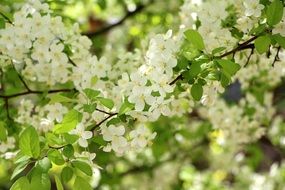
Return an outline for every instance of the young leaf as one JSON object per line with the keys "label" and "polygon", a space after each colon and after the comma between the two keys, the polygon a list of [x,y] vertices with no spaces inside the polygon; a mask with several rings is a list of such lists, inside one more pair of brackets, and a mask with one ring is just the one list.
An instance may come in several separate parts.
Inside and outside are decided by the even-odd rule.
{"label": "young leaf", "polygon": [[88,99],[93,100],[97,99],[96,98],[100,93],[100,91],[95,90],[88,88],[86,89],[83,90],[83,91],[88,98]]}
{"label": "young leaf", "polygon": [[40,148],[39,137],[34,127],[27,127],[22,133],[20,136],[19,142],[19,146],[20,150],[24,153],[22,154],[35,158],[39,157],[40,153]]}
{"label": "young leaf", "polygon": [[65,160],[64,160],[62,155],[58,150],[54,149],[52,151],[51,149],[48,153],[48,157],[50,161],[51,160],[54,164],[59,165],[63,165],[65,162]]}
{"label": "young leaf", "polygon": [[58,176],[54,175],[55,183],[56,181],[56,186],[57,190],[64,190],[63,186]]}
{"label": "young leaf", "polygon": [[68,144],[68,145],[64,147],[62,152],[64,156],[66,156],[68,158],[72,157],[74,154],[74,149],[72,145],[70,144]]}
{"label": "young leaf", "polygon": [[112,109],[114,105],[114,102],[110,99],[100,97],[99,99],[98,97],[99,102],[105,106],[106,107],[110,109]]}
{"label": "young leaf", "polygon": [[264,53],[268,50],[271,43],[271,41],[269,37],[267,36],[261,36],[259,37],[255,40],[254,45],[256,49],[259,54],[263,54]]}
{"label": "young leaf", "polygon": [[222,67],[223,71],[227,73],[231,76],[232,76],[240,69],[240,65],[229,60],[225,59],[219,59],[221,60],[217,60],[218,64]]}
{"label": "young leaf", "polygon": [[12,186],[10,189],[11,190],[26,190],[30,189],[30,184],[28,178],[25,176],[22,177],[18,179],[17,180]]}
{"label": "young leaf", "polygon": [[50,97],[50,101],[49,103],[51,104],[59,102],[76,102],[76,100],[69,98],[60,94],[56,94]]}
{"label": "young leaf", "polygon": [[22,162],[20,162],[14,170],[10,179],[12,180],[26,168],[30,161],[29,160],[25,160]]}
{"label": "young leaf", "polygon": [[119,110],[118,116],[122,115],[130,111],[134,108],[134,104],[129,103],[127,100],[127,98],[121,106]]}
{"label": "young leaf", "polygon": [[76,160],[77,161],[73,161],[72,164],[74,167],[80,170],[86,174],[87,175],[92,176],[92,172],[93,173],[91,168],[90,165],[85,162]]}
{"label": "young leaf", "polygon": [[77,176],[74,183],[74,189],[79,190],[92,190],[92,187],[90,185],[84,178]]}
{"label": "young leaf", "polygon": [[272,36],[275,41],[284,49],[285,49],[285,37],[284,37],[279,34],[276,34]]}
{"label": "young leaf", "polygon": [[42,171],[47,173],[52,166],[50,161],[49,158],[45,157],[43,159],[38,161],[38,167],[40,167]]}
{"label": "young leaf", "polygon": [[201,50],[205,49],[205,47],[202,36],[195,30],[190,29],[186,31],[185,30],[184,34],[187,40],[193,44],[197,49]]}
{"label": "young leaf", "polygon": [[62,183],[67,183],[73,176],[73,169],[71,167],[67,166],[65,167],[64,167],[61,173],[61,180],[64,182]]}
{"label": "young leaf", "polygon": [[267,23],[271,26],[278,24],[281,20],[283,15],[283,3],[279,0],[274,0],[269,6],[266,12],[267,19]]}
{"label": "young leaf", "polygon": [[202,85],[198,84],[193,84],[191,88],[191,94],[194,100],[199,101],[201,98],[203,94],[203,89]]}
{"label": "young leaf", "polygon": [[61,124],[56,124],[53,130],[53,131],[58,134],[62,133],[66,133],[70,131],[75,128],[79,121],[81,116],[81,114],[77,111],[73,109],[74,110],[71,110],[65,115]]}
{"label": "young leaf", "polygon": [[32,170],[31,177],[31,185],[29,189],[30,190],[50,190],[51,188],[51,184],[49,176],[47,172],[42,171],[40,167],[36,167]]}

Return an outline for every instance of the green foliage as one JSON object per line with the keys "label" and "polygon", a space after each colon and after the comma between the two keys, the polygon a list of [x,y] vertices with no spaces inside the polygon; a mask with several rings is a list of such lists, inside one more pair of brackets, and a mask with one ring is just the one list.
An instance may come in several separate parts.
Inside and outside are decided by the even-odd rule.
{"label": "green foliage", "polygon": [[267,19],[267,23],[271,26],[273,26],[277,24],[281,21],[283,14],[283,3],[279,0],[273,0],[273,1],[268,7],[266,13]]}
{"label": "green foliage", "polygon": [[191,88],[191,94],[194,100],[199,101],[201,98],[203,94],[203,88],[201,84],[197,83],[195,84],[193,84]]}
{"label": "green foliage", "polygon": [[92,190],[92,187],[90,185],[84,178],[77,176],[74,183],[74,189],[79,190]]}
{"label": "green foliage", "polygon": [[266,52],[266,50],[267,52],[271,43],[271,41],[269,37],[265,35],[266,36],[261,36],[256,39],[254,43],[255,47],[258,52],[258,53],[262,54]]}
{"label": "green foliage", "polygon": [[126,99],[121,106],[119,110],[118,116],[122,115],[130,111],[134,108],[134,105],[127,101],[129,100]]}
{"label": "green foliage", "polygon": [[97,98],[101,104],[110,109],[112,109],[114,105],[114,104],[113,100],[107,98],[99,97]]}
{"label": "green foliage", "polygon": [[34,127],[27,127],[22,133],[20,136],[19,143],[19,147],[21,151],[23,154],[34,158],[38,158],[40,155],[40,148],[39,137],[37,133],[37,132]]}
{"label": "green foliage", "polygon": [[75,128],[79,121],[81,117],[81,114],[77,111],[73,109],[72,108],[64,117],[62,123],[56,125],[53,129],[53,131],[57,134],[66,133],[70,131]]}
{"label": "green foliage", "polygon": [[2,121],[0,121],[0,141],[6,141],[7,137],[6,123]]}
{"label": "green foliage", "polygon": [[48,156],[49,160],[51,160],[54,164],[58,165],[62,165],[66,162],[65,161],[61,153],[57,150],[55,149],[53,149],[48,152]]}
{"label": "green foliage", "polygon": [[63,168],[61,172],[61,180],[64,182],[62,183],[66,183],[70,181],[73,176],[73,169],[71,167],[67,166]]}
{"label": "green foliage", "polygon": [[197,31],[190,29],[186,31],[185,30],[184,34],[187,40],[193,44],[197,49],[201,50],[205,49],[205,47],[204,42],[202,37]]}
{"label": "green foliage", "polygon": [[92,176],[92,172],[93,173],[91,168],[90,165],[85,162],[77,160],[73,161],[72,160],[72,165],[76,168],[85,173],[86,175],[91,176]]}

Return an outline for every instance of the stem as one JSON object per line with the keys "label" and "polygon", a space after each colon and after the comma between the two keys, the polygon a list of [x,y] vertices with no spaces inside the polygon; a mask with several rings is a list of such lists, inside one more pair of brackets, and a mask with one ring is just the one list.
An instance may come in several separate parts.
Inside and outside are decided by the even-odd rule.
{"label": "stem", "polygon": [[[8,95],[0,95],[0,98],[9,99],[21,96],[32,94],[41,94],[45,93],[45,91],[39,91],[29,90],[31,91],[27,91],[19,93]],[[57,90],[51,90],[47,91],[48,94],[58,93],[61,92],[67,92],[76,91],[76,89],[59,89]]]}
{"label": "stem", "polygon": [[85,35],[91,38],[97,36],[98,36],[107,32],[116,27],[121,25],[129,18],[134,16],[139,13],[143,10],[153,2],[153,0],[152,0],[147,4],[145,5],[141,4],[137,5],[137,8],[133,11],[128,11],[122,19],[115,23],[102,28],[94,32],[88,32],[82,34]]}
{"label": "stem", "polygon": [[275,64],[278,60],[279,62],[279,54],[281,47],[280,45],[277,49],[277,52],[274,58],[274,60],[272,64],[272,66],[273,68]]}

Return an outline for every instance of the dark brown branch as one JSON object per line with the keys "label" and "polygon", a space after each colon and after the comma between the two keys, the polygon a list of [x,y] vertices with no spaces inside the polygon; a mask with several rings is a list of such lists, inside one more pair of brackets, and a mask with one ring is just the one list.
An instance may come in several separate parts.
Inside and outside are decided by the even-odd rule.
{"label": "dark brown branch", "polygon": [[11,24],[13,24],[13,23],[6,15],[1,12],[0,11],[0,15],[7,21]]}
{"label": "dark brown branch", "polygon": [[127,19],[134,16],[139,13],[143,10],[149,5],[153,2],[153,0],[149,3],[144,5],[142,4],[137,5],[137,8],[133,11],[128,11],[122,19],[117,22],[113,24],[109,25],[98,30],[93,32],[88,32],[82,34],[85,35],[89,37],[90,38],[106,33],[112,29],[123,24]]}
{"label": "dark brown branch", "polygon": [[[8,95],[0,95],[0,98],[9,99],[21,96],[32,94],[44,94],[45,92],[46,91],[39,91],[29,90],[31,91],[27,91],[19,93]],[[69,92],[76,91],[76,89],[59,89],[57,90],[51,90],[47,91],[48,95],[49,94],[64,92]]]}
{"label": "dark brown branch", "polygon": [[108,116],[94,126],[88,131],[92,131],[99,127],[100,125],[109,119],[117,115],[119,113],[108,113],[109,116]]}
{"label": "dark brown branch", "polygon": [[5,103],[4,104],[6,111],[6,113],[8,120],[12,120],[12,119],[9,113],[9,100],[10,99],[6,98],[4,100]]}
{"label": "dark brown branch", "polygon": [[272,64],[272,66],[273,68],[275,64],[278,60],[279,62],[279,53],[281,49],[281,47],[280,45],[277,49],[276,56],[275,54],[274,60]]}
{"label": "dark brown branch", "polygon": [[[226,52],[223,54],[215,58],[222,58],[232,54],[236,54],[235,53],[243,50],[246,49],[252,48],[253,44],[250,44],[251,42],[255,40],[258,36],[255,36],[253,37],[241,44],[240,44],[235,48],[228,52]],[[174,80],[169,83],[169,85],[171,85],[175,84],[178,80],[182,80],[183,78],[182,74],[181,74],[177,76]]]}
{"label": "dark brown branch", "polygon": [[252,46],[251,51],[244,66],[245,67],[248,65],[251,58],[254,52],[254,46],[253,48]]}
{"label": "dark brown branch", "polygon": [[104,113],[108,115],[112,115],[114,113],[107,112],[103,110],[96,108],[96,111],[98,111],[102,113]]}

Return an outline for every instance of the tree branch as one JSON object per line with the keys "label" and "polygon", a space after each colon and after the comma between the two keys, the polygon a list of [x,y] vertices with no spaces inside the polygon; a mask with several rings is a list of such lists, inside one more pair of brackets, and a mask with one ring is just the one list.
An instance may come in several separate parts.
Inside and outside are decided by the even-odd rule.
{"label": "tree branch", "polygon": [[[45,93],[45,91],[39,91],[29,90],[31,91],[27,91],[19,93],[8,95],[0,95],[0,98],[9,99],[21,96],[23,96],[31,94],[41,94]],[[51,90],[47,91],[48,94],[58,93],[63,92],[67,92],[76,91],[76,89],[58,89],[56,90]]]}
{"label": "tree branch", "polygon": [[278,60],[279,62],[279,54],[281,47],[280,45],[277,49],[276,56],[275,54],[274,60],[272,64],[272,66],[273,68],[275,64]]}
{"label": "tree branch", "polygon": [[[109,119],[117,115],[119,113],[115,112],[117,113],[109,113],[105,112],[109,115],[108,116],[94,126],[88,131],[92,131],[99,127],[100,125]],[[97,108],[96,110],[98,111]]]}
{"label": "tree branch", "polygon": [[[215,58],[222,58],[227,56],[231,54],[235,54],[235,53],[243,50],[246,49],[252,48],[252,45],[254,44],[250,44],[251,42],[255,40],[258,36],[255,36],[253,37],[241,44],[240,44],[235,48],[228,52],[226,52],[223,54]],[[182,74],[181,74],[177,76],[174,80],[169,83],[169,85],[171,85],[175,84],[178,80],[182,80],[183,78]]]}
{"label": "tree branch", "polygon": [[128,11],[123,18],[122,18],[117,22],[115,23],[102,28],[94,32],[90,32],[82,33],[84,35],[88,36],[90,38],[101,35],[108,32],[109,31],[114,28],[121,25],[129,18],[134,16],[139,13],[143,10],[153,2],[153,0],[151,0],[149,3],[144,5],[142,4],[137,5],[137,8],[133,11]]}

